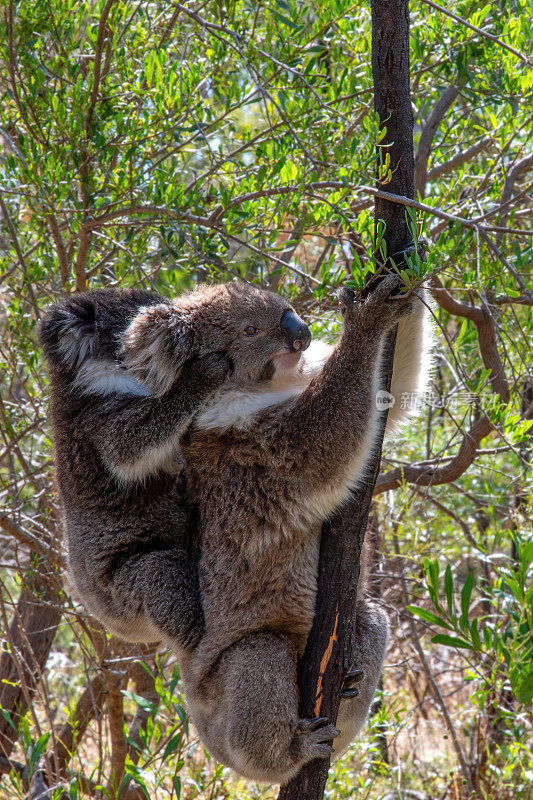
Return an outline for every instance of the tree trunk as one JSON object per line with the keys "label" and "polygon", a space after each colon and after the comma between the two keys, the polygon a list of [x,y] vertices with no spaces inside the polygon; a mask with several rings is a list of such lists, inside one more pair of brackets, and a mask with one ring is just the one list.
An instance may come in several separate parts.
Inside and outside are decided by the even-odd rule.
{"label": "tree trunk", "polygon": [[[352,638],[355,634],[356,589],[359,572],[359,562],[374,486],[379,470],[381,449],[386,419],[385,413],[368,477],[331,521],[324,524],[322,532],[315,617],[300,668],[301,713],[303,717],[327,716],[331,722],[336,721],[344,677],[351,665]],[[374,107],[387,131],[378,148],[378,165],[382,152],[389,153],[392,177],[386,188],[389,192],[412,197],[414,192],[413,125],[409,80],[409,19],[408,0],[372,0],[372,64],[374,83]],[[279,792],[279,800],[321,800],[323,796],[329,765],[326,759],[311,762]],[[403,206],[376,198],[375,220],[382,219],[386,224],[385,241],[389,255],[401,252],[411,239]],[[385,356],[386,372],[383,388],[389,389],[393,362],[395,333],[389,339]],[[396,264],[402,259],[395,256]]]}
{"label": "tree trunk", "polygon": [[[0,656],[0,705],[3,711],[7,713],[13,725],[17,726],[21,718],[26,712],[36,690],[36,683],[48,657],[62,614],[59,597],[59,587],[54,569],[47,561],[41,561],[38,572],[31,576],[27,587],[23,588],[20,594],[7,635],[7,646]],[[9,757],[15,746],[17,731],[4,715],[0,720],[0,755]]]}

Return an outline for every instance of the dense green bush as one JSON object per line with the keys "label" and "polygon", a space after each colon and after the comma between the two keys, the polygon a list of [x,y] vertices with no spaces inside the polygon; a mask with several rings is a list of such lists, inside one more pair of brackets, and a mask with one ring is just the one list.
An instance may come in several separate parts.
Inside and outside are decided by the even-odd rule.
{"label": "dense green bush", "polygon": [[[203,280],[249,280],[287,294],[320,335],[333,339],[339,328],[331,301],[335,285],[347,277],[357,281],[385,254],[373,245],[372,193],[379,126],[372,109],[369,4],[341,0],[179,3],[70,0],[6,0],[0,16],[0,227],[1,545],[3,654],[0,660],[0,796],[14,799],[47,784],[50,797],[113,796],[149,796],[161,798],[274,797],[275,790],[237,784],[206,756],[187,725],[173,660],[108,640],[61,583],[58,513],[52,478],[46,378],[34,335],[41,310],[63,293],[105,285],[144,285],[172,295]],[[525,2],[449,3],[446,10],[418,0],[412,3],[411,66],[415,131],[418,235],[427,238],[439,332],[433,388],[418,420],[385,452],[371,529],[377,545],[375,591],[391,611],[393,635],[380,703],[366,737],[333,768],[328,797],[460,798],[472,790],[481,798],[532,798],[533,612],[530,467],[533,406],[531,287],[531,86],[531,6]],[[389,165],[384,151],[379,171],[386,191]]]}

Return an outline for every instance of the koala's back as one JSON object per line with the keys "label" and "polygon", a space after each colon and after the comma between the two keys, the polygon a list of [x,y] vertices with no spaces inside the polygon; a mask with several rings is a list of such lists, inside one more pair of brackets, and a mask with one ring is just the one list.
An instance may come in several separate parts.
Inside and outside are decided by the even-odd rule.
{"label": "koala's back", "polygon": [[[155,549],[176,546],[185,549],[189,546],[192,513],[185,499],[185,482],[183,474],[175,475],[160,471],[141,482],[122,483],[106,467],[84,426],[78,425],[72,408],[60,398],[52,401],[56,477],[62,509],[64,536],[67,549],[70,576],[84,598],[93,586],[98,589],[108,584],[123,560]],[[90,416],[90,412],[86,409],[80,412]]]}

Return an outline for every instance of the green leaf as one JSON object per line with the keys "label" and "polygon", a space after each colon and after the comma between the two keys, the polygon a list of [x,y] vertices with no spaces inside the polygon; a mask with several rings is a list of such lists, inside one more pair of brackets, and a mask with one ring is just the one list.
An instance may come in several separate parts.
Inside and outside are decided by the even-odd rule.
{"label": "green leaf", "polygon": [[473,573],[469,573],[462,588],[461,597],[461,613],[460,622],[461,628],[465,633],[468,629],[468,619],[471,596],[474,584],[474,577]]}
{"label": "green leaf", "polygon": [[472,650],[472,645],[468,642],[462,639],[444,634],[439,634],[431,638],[432,643],[441,644],[452,647],[467,649]]}
{"label": "green leaf", "polygon": [[476,617],[472,622],[470,626],[470,635],[472,639],[474,646],[478,651],[482,649],[481,641],[478,629],[478,620]]}
{"label": "green leaf", "polygon": [[453,630],[453,628],[448,622],[427,609],[421,608],[416,606],[408,605],[407,610],[427,622],[431,624],[437,625],[441,627],[444,627],[450,630]]}
{"label": "green leaf", "polygon": [[448,609],[450,618],[454,619],[455,615],[454,610],[454,586],[452,573],[450,564],[447,564],[445,571],[444,582],[445,593],[447,601]]}
{"label": "green leaf", "polygon": [[46,749],[47,744],[51,734],[50,731],[41,736],[31,749],[29,761],[30,772],[33,773],[34,772]]}
{"label": "green leaf", "polygon": [[531,703],[533,700],[533,671],[532,669],[520,683],[518,690],[516,692],[517,699],[522,703],[527,704]]}
{"label": "green leaf", "polygon": [[182,737],[181,731],[170,738],[166,746],[163,755],[163,761],[166,761],[170,755],[178,750]]}

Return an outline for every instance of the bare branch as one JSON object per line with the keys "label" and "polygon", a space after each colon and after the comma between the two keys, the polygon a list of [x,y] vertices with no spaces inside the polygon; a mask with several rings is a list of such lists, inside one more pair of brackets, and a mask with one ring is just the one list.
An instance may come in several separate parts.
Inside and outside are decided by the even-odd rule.
{"label": "bare branch", "polygon": [[111,775],[108,788],[111,797],[116,795],[124,774],[127,749],[124,731],[123,696],[121,690],[122,677],[115,676],[108,670],[106,674],[107,692],[108,725],[111,742]]}
{"label": "bare branch", "polygon": [[27,267],[18,239],[14,226],[4,201],[2,192],[0,190],[0,208],[6,225],[9,231],[11,238],[22,272],[25,277],[32,306],[37,319],[40,319],[40,312],[36,300],[32,284],[29,278]]}
{"label": "bare branch", "polygon": [[475,144],[463,151],[461,151],[447,161],[434,167],[427,172],[426,181],[432,181],[453,170],[469,161],[489,146],[492,141],[492,137],[488,136],[481,139]]}
{"label": "bare branch", "polygon": [[[433,695],[443,715],[448,733],[450,734],[452,742],[461,770],[467,788],[469,793],[469,797],[473,795],[473,790],[472,777],[456,732],[447,708],[446,703],[441,693],[431,670],[420,641],[413,616],[409,613],[408,620],[413,643],[426,676]],[[405,606],[409,606],[410,602],[407,584],[402,569],[400,579]],[[396,533],[393,538],[395,554],[399,560],[401,559]]]}
{"label": "bare branch", "polygon": [[103,47],[107,30],[107,20],[113,4],[116,0],[106,0],[99,22],[97,38],[95,48],[93,75],[93,82],[89,102],[89,108],[87,114],[85,126],[87,131],[90,128],[92,121],[99,91],[101,76],[101,66]]}
{"label": "bare branch", "polygon": [[433,486],[452,482],[458,479],[468,468],[473,462],[477,454],[479,443],[493,431],[492,425],[487,416],[483,415],[478,418],[464,437],[457,454],[449,463],[440,468],[428,468],[427,464],[405,466],[380,474],[375,485],[374,495],[397,488],[404,483],[410,483],[420,486]]}
{"label": "bare branch", "polygon": [[80,230],[78,251],[75,266],[76,289],[81,292],[85,291],[87,287],[86,269],[87,257],[91,239],[91,227],[90,222],[95,222],[93,221],[83,223]]}
{"label": "bare branch", "polygon": [[102,673],[98,672],[92,679],[78,700],[74,710],[58,734],[57,739],[56,756],[57,760],[56,767],[58,773],[64,777],[67,773],[67,767],[72,756],[75,745],[81,741],[89,724],[97,712],[102,708],[106,692],[106,685]]}
{"label": "bare branch", "polygon": [[[511,199],[515,184],[521,174],[533,168],[533,153],[526,156],[515,163],[508,173],[501,196],[501,204],[504,208],[499,220],[500,225],[504,226],[510,212],[509,203]],[[497,246],[501,245],[504,236],[504,232],[498,232],[496,239]]]}
{"label": "bare branch", "polygon": [[51,540],[43,535],[43,541],[18,525],[6,515],[2,513],[0,516],[0,527],[7,533],[21,543],[25,545],[32,551],[45,558],[49,558],[51,562],[57,564],[58,566],[65,567],[65,561],[62,555],[53,548]]}
{"label": "bare branch", "polygon": [[52,214],[48,214],[47,219],[57,252],[61,283],[64,288],[66,288],[68,284],[70,269],[68,258],[58,223],[56,217]]}
{"label": "bare branch", "polygon": [[459,93],[459,88],[455,86],[451,85],[444,91],[432,110],[421,133],[415,158],[415,197],[417,192],[423,197],[425,194],[425,189],[427,178],[427,166],[431,151],[433,140],[440,123],[449,109],[453,104]]}
{"label": "bare branch", "polygon": [[501,398],[504,403],[508,403],[510,396],[509,385],[505,374],[505,370],[499,353],[494,320],[488,306],[479,307],[459,302],[445,289],[437,276],[433,275],[430,282],[433,294],[440,306],[450,313],[470,319],[475,325],[477,330],[480,351],[485,368],[492,370],[489,377],[492,388]]}

